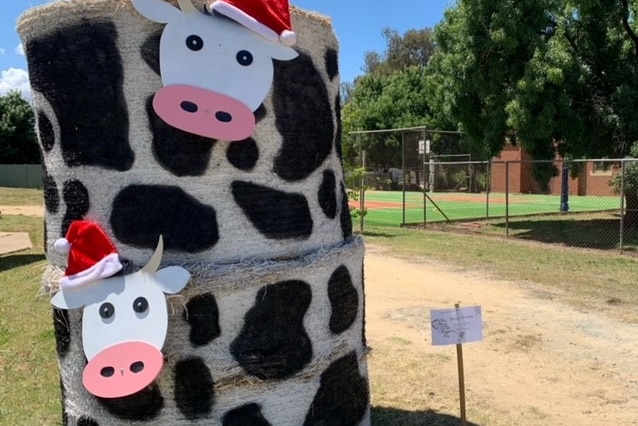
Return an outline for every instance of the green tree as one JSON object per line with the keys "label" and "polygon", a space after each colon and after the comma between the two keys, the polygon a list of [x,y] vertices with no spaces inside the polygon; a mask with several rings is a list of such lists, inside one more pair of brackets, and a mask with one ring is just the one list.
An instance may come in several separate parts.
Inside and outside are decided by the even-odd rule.
{"label": "green tree", "polygon": [[[351,131],[362,130],[378,130],[417,126],[421,126],[427,123],[430,113],[425,90],[424,68],[413,65],[405,69],[396,71],[388,75],[373,73],[361,77],[357,80],[349,102],[345,106],[343,112],[344,131],[346,135]],[[368,151],[368,158],[369,164],[399,164],[401,156],[399,149],[401,141],[390,134],[377,134],[358,139],[351,137],[347,138],[348,143],[344,145],[344,156],[347,161],[351,161],[358,153],[360,143],[362,148]]]}
{"label": "green tree", "polygon": [[0,164],[38,164],[40,161],[40,153],[34,129],[35,123],[34,113],[29,103],[22,98],[19,92],[14,91],[0,97]]}
{"label": "green tree", "polygon": [[444,114],[456,123],[479,149],[488,157],[498,154],[510,129],[506,109],[518,82],[525,73],[526,65],[535,52],[537,45],[543,43],[543,30],[551,24],[545,5],[550,0],[522,0],[518,1],[484,0],[465,1],[459,0],[456,7],[447,10],[443,21],[435,30],[437,49],[432,58],[427,90],[432,102],[432,109],[438,111],[439,117]]}
{"label": "green tree", "polygon": [[386,41],[386,49],[384,53],[380,54],[376,52],[367,52],[365,56],[365,64],[362,70],[367,74],[391,74],[396,71],[405,69],[413,65],[425,67],[429,61],[434,51],[433,32],[431,28],[426,28],[419,30],[412,29],[407,31],[402,37],[395,29],[385,28],[383,31],[383,35]]}
{"label": "green tree", "polygon": [[420,30],[409,30],[402,36],[395,30],[385,28],[386,50],[382,53],[370,52],[366,54],[363,70],[366,74],[355,79],[354,83],[346,88],[342,87],[342,95],[344,99],[343,115],[344,145],[344,159],[347,164],[354,164],[360,148],[368,150],[368,164],[398,164],[400,160],[400,140],[386,134],[361,138],[347,137],[349,132],[359,130],[378,130],[414,126],[421,126],[428,122],[430,114],[425,88],[425,75],[427,64],[434,49],[432,30],[427,28]]}
{"label": "green tree", "polygon": [[[447,111],[473,141],[492,157],[501,150],[506,136],[521,144],[534,159],[553,159],[557,153],[566,158],[617,158],[627,155],[633,142],[638,140],[638,40],[636,34],[636,0],[523,0],[517,1],[485,0],[459,0],[456,7],[448,11],[443,22],[436,30],[437,49],[431,61],[432,72],[428,87],[435,111]],[[535,179],[545,185],[556,172],[554,167],[535,167]],[[626,193],[628,211],[638,211],[638,198]],[[638,215],[628,218],[628,223],[638,224]]]}

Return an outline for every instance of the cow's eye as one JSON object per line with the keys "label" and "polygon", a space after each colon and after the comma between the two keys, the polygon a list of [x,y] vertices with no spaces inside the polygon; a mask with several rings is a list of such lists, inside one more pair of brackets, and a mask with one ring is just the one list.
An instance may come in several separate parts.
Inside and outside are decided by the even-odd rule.
{"label": "cow's eye", "polygon": [[105,302],[100,306],[99,311],[100,316],[105,319],[111,318],[114,314],[115,313],[115,309],[113,305],[109,302]]}
{"label": "cow's eye", "polygon": [[134,311],[138,313],[142,313],[146,311],[147,310],[149,305],[147,299],[143,297],[139,297],[135,299],[133,303],[133,307]]}
{"label": "cow's eye", "polygon": [[253,56],[250,52],[245,50],[242,50],[237,53],[236,58],[237,61],[240,65],[244,66],[248,66],[252,64],[253,60]]}
{"label": "cow's eye", "polygon": [[191,35],[186,38],[186,45],[189,49],[194,51],[198,51],[202,49],[204,45],[203,39],[200,37],[196,35]]}

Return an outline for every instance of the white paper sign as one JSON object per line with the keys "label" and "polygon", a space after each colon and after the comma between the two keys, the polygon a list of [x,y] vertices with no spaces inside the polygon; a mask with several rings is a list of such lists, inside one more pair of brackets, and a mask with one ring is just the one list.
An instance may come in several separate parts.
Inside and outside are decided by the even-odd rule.
{"label": "white paper sign", "polygon": [[463,307],[431,311],[431,319],[432,341],[432,345],[452,345],[478,341],[483,341],[481,306],[471,306],[469,307]]}

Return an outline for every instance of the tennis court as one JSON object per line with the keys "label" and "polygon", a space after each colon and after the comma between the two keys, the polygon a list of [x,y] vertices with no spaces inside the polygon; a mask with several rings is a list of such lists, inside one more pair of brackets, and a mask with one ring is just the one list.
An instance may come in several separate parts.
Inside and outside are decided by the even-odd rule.
{"label": "tennis court", "polygon": [[[364,205],[366,210],[365,223],[377,225],[398,226],[402,224],[447,221],[446,217],[451,221],[493,218],[557,213],[561,212],[561,197],[557,195],[527,194],[481,193],[467,193],[443,192],[427,193],[427,197],[421,192],[383,191],[367,190],[364,197]],[[568,198],[568,212],[588,212],[620,210],[621,196],[574,196]],[[357,200],[350,200],[351,207],[359,208],[361,203]]]}

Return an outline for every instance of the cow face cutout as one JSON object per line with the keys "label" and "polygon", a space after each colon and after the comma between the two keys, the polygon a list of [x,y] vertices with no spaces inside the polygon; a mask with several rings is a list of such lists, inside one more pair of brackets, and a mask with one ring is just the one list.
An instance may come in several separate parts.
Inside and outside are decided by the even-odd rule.
{"label": "cow face cutout", "polygon": [[153,21],[166,24],[160,40],[160,73],[164,87],[157,92],[153,100],[153,107],[160,118],[173,127],[204,137],[229,141],[241,141],[252,135],[256,124],[253,112],[260,106],[271,88],[274,73],[272,59],[291,60],[298,56],[292,48],[270,41],[229,19],[202,13],[196,10],[188,0],[179,0],[182,11],[161,0],[133,0],[132,4],[140,14]]}
{"label": "cow face cutout", "polygon": [[104,398],[114,398],[128,396],[143,390],[157,378],[163,366],[163,356],[161,352],[168,328],[168,315],[164,293],[173,294],[184,288],[190,278],[190,273],[181,267],[169,267],[157,271],[163,248],[161,236],[152,260],[141,271],[125,276],[112,277],[98,281],[91,286],[60,291],[50,300],[53,305],[62,309],[73,309],[83,307],[82,326],[83,349],[88,361],[83,374],[83,384],[91,394]]}

